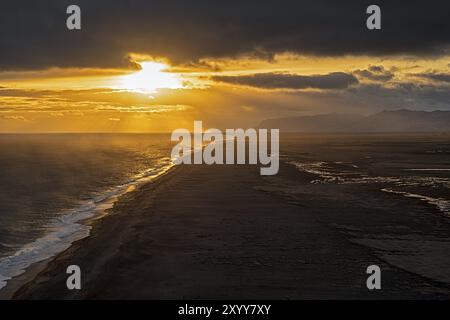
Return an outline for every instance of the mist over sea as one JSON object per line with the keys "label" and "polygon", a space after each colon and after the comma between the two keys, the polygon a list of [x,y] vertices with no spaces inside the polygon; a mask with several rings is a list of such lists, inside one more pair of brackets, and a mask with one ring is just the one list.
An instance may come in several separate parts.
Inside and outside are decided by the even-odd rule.
{"label": "mist over sea", "polygon": [[168,135],[148,134],[66,134],[26,135],[0,135],[0,288],[6,284],[4,280],[19,274],[32,263],[45,259],[67,248],[74,241],[89,235],[90,226],[82,223],[83,220],[103,214],[119,196],[139,184],[149,180],[163,173],[171,167],[170,154],[170,140]]}

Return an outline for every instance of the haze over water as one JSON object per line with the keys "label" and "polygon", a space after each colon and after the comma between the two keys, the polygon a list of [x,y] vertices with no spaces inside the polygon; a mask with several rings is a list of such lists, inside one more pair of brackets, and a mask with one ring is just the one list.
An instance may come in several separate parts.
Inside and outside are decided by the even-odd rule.
{"label": "haze over water", "polygon": [[170,145],[167,136],[154,134],[146,135],[134,134],[130,135],[110,134],[53,134],[51,135],[0,135],[0,289],[4,279],[14,275],[31,262],[35,262],[51,256],[67,247],[73,241],[88,235],[90,227],[80,223],[81,220],[91,217],[110,207],[114,199],[134,186],[166,171],[170,166]]}

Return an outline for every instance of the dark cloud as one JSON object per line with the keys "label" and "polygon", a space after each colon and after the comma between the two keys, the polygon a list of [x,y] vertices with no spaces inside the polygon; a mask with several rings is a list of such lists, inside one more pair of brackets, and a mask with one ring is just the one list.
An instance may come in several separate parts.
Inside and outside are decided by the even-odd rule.
{"label": "dark cloud", "polygon": [[[52,66],[69,67],[129,67],[127,53],[134,52],[168,57],[175,62],[191,62],[207,57],[231,57],[246,54],[268,57],[280,52],[333,56],[352,54],[384,55],[395,54],[424,55],[445,53],[450,42],[450,21],[448,17],[450,2],[445,0],[412,1],[376,1],[382,10],[382,30],[368,31],[365,26],[367,16],[365,10],[373,1],[363,0],[332,1],[328,0],[302,1],[276,0],[221,1],[199,0],[133,0],[123,1],[101,0],[43,0],[39,1],[19,0],[2,0],[0,14],[0,69],[38,69]],[[67,5],[76,3],[82,8],[82,31],[68,31],[65,26]]]}
{"label": "dark cloud", "polygon": [[450,83],[450,73],[428,72],[430,73],[426,73],[416,74],[414,75],[423,78],[430,79],[436,81]]}
{"label": "dark cloud", "polygon": [[408,82],[409,83],[397,83],[388,87],[378,83],[366,84],[362,84],[356,87],[353,87],[341,93],[348,99],[348,103],[356,105],[360,108],[365,109],[371,109],[375,111],[401,109],[424,110],[450,110],[450,92],[447,85],[438,85],[424,84]]}
{"label": "dark cloud", "polygon": [[391,80],[394,76],[394,73],[388,70],[387,70],[382,66],[378,66],[372,65],[374,66],[369,66],[369,68],[365,70],[357,70],[353,72],[353,74],[361,78],[370,80],[375,81],[379,81],[383,82]]}
{"label": "dark cloud", "polygon": [[358,81],[355,76],[341,72],[335,72],[330,74],[320,75],[311,75],[305,76],[301,75],[274,73],[263,73],[241,76],[217,76],[210,78],[215,81],[224,82],[233,84],[249,86],[257,88],[270,89],[343,89],[349,87],[350,85],[358,83]]}

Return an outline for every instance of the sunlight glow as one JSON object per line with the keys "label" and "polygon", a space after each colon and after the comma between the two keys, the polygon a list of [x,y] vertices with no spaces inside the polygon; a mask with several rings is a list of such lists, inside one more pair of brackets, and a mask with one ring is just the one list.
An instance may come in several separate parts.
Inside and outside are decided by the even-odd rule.
{"label": "sunlight glow", "polygon": [[183,87],[182,82],[178,75],[164,71],[170,67],[160,62],[143,62],[139,63],[142,69],[135,73],[121,77],[119,85],[120,89],[129,90],[135,92],[139,92],[152,93],[157,91],[157,89],[175,89]]}

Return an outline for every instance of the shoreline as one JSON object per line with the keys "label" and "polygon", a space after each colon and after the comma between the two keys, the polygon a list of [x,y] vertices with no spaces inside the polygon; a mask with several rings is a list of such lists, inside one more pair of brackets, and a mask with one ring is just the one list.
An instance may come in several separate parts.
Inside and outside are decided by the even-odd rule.
{"label": "shoreline", "polygon": [[[74,243],[71,247],[45,263],[15,282],[16,286],[11,294],[12,299],[337,299],[449,299],[450,286],[430,279],[424,276],[440,270],[424,270],[421,264],[412,264],[401,267],[409,258],[394,254],[405,244],[415,245],[424,242],[419,238],[378,239],[382,234],[376,235],[373,240],[357,237],[360,227],[347,227],[341,220],[347,215],[363,229],[367,218],[360,219],[360,207],[351,207],[342,202],[339,186],[309,185],[310,174],[299,172],[293,165],[280,162],[280,175],[275,177],[261,177],[257,167],[245,165],[225,166],[175,166],[171,172],[120,197],[107,216],[94,222],[90,236]],[[366,274],[365,267],[377,263],[384,271],[383,290],[376,294],[365,289]],[[65,268],[71,264],[80,265],[82,272],[82,290],[68,291],[65,286],[66,277]],[[322,197],[325,189],[337,192],[337,200]],[[392,211],[378,212],[377,219],[390,219]],[[446,247],[431,241],[430,246]],[[414,257],[415,252],[412,246],[409,256]],[[445,265],[445,257],[441,257],[441,264]],[[436,273],[437,278],[447,275]],[[387,196],[380,192],[379,197]]]}
{"label": "shoreline", "polygon": [[[59,257],[69,253],[74,247],[82,245],[83,240],[91,237],[96,230],[98,223],[110,215],[113,214],[115,205],[124,197],[131,193],[140,191],[138,190],[147,185],[155,183],[159,180],[170,174],[174,174],[177,169],[177,166],[172,166],[162,172],[157,176],[148,181],[143,182],[130,186],[132,188],[119,195],[116,195],[108,199],[101,203],[102,205],[111,204],[105,209],[96,211],[92,217],[86,218],[77,222],[85,226],[90,226],[91,228],[88,235],[71,243],[69,247],[57,253],[51,257],[42,260],[31,264],[26,268],[24,272],[8,280],[6,286],[0,289],[0,300],[4,300],[13,299],[15,294],[22,288],[34,280],[47,269],[49,264],[57,260]],[[148,177],[143,179],[149,179]]]}

